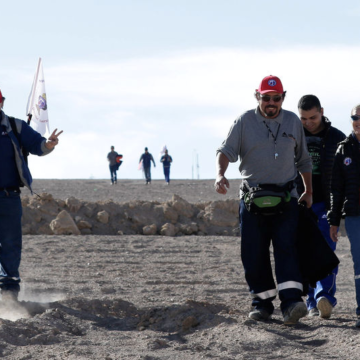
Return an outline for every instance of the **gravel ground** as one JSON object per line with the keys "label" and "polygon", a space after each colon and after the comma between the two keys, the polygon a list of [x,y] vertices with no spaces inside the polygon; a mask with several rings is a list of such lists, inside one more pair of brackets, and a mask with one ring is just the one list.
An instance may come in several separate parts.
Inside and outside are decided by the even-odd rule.
{"label": "gravel ground", "polygon": [[[14,306],[0,301],[0,356],[9,359],[142,359],[146,360],[165,359],[340,359],[360,359],[360,330],[355,328],[355,298],[352,262],[347,237],[340,237],[337,253],[341,261],[337,283],[338,303],[330,320],[306,317],[297,326],[289,327],[283,326],[278,300],[275,301],[276,309],[273,319],[265,324],[248,319],[250,300],[240,258],[240,239],[236,237],[194,236],[171,237],[153,236],[29,236],[23,238],[24,247],[21,267],[22,287],[20,302]],[[112,187],[104,180],[34,180],[35,191],[52,193],[55,198],[77,197],[87,200],[93,199],[102,200],[110,193],[115,201],[126,201],[137,197],[139,191],[154,200],[171,198],[173,191],[190,201],[207,201],[216,198],[211,181],[180,181],[169,186],[155,182],[145,191],[145,185],[137,181],[132,181]]]}

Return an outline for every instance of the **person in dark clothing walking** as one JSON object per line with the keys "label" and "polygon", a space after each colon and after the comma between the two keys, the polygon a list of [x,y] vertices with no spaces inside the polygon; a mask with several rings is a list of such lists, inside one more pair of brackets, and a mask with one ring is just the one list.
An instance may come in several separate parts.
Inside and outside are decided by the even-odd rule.
{"label": "person in dark clothing walking", "polygon": [[40,156],[49,154],[59,142],[58,138],[62,131],[56,134],[57,130],[56,128],[47,140],[29,126],[25,121],[9,117],[1,110],[3,106],[3,98],[0,90],[0,123],[1,127],[0,140],[0,226],[0,243],[1,247],[0,258],[0,284],[2,301],[16,301],[20,290],[20,280],[19,268],[21,259],[22,243],[22,229],[21,225],[22,209],[20,195],[20,187],[25,186],[31,191],[32,177],[24,157],[22,149],[27,152]]}
{"label": "person in dark clothing walking", "polygon": [[357,307],[356,309],[357,321],[355,326],[360,328],[360,230],[360,134],[360,103],[351,110],[351,115],[353,131],[346,139],[339,144],[335,157],[332,175],[331,190],[331,208],[327,215],[330,226],[330,236],[334,242],[338,242],[338,230],[341,218],[345,216],[345,226],[347,235],[351,245],[351,250],[354,266],[354,272],[355,288]]}
{"label": "person in dark clothing walking", "polygon": [[165,153],[161,158],[160,161],[161,162],[163,163],[163,167],[165,178],[167,185],[169,185],[170,181],[170,168],[172,161],[173,161],[171,156],[169,154],[168,156],[168,151],[166,148]]}
{"label": "person in dark clothing walking", "polygon": [[148,148],[146,146],[145,148],[145,153],[142,154],[140,158],[139,163],[141,163],[142,161],[145,176],[146,180],[146,185],[149,184],[151,184],[151,160],[153,163],[155,168],[156,166],[156,165],[152,155],[148,152]]}
{"label": "person in dark clothing walking", "polygon": [[116,171],[118,170],[118,165],[117,160],[116,160],[119,155],[115,150],[114,152],[114,146],[111,146],[111,151],[108,153],[107,158],[109,162],[109,166],[111,177],[111,185],[117,184],[117,175]]}
{"label": "person in dark clothing walking", "polygon": [[[324,116],[324,110],[321,106],[319,99],[313,95],[305,95],[299,101],[298,106],[299,116],[304,128],[308,150],[312,160],[312,172],[313,202],[312,209],[318,218],[318,226],[331,249],[335,252],[336,244],[331,240],[330,233],[330,227],[327,221],[326,215],[330,207],[330,188],[333,164],[338,143],[345,139],[346,135],[336,128],[332,126],[328,118]],[[319,316],[323,318],[330,318],[333,308],[338,303],[335,297],[336,287],[336,277],[338,269],[337,267],[333,270],[332,274],[317,282],[315,288],[310,287],[308,291],[308,296],[306,300],[309,316]],[[303,184],[300,174],[297,179],[297,188],[299,195],[303,193]]]}

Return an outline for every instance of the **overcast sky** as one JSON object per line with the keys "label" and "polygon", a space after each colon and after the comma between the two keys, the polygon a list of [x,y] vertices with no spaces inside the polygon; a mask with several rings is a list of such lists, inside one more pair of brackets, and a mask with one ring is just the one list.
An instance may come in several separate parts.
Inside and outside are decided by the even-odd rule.
{"label": "overcast sky", "polygon": [[[1,3],[1,27],[0,88],[7,99],[4,110],[9,115],[24,119],[27,102],[39,56],[43,59],[50,127],[65,130],[54,153],[44,158],[30,157],[29,164],[34,178],[110,178],[106,157],[112,144],[125,158],[118,174],[119,178],[141,179],[142,175],[138,168],[139,158],[147,145],[158,166],[152,171],[153,179],[163,179],[163,173],[159,161],[161,148],[166,144],[174,160],[171,172],[171,178],[193,178],[192,168],[198,156],[200,179],[215,178],[215,151],[225,138],[234,119],[243,112],[257,106],[253,94],[263,77],[272,74],[280,77],[287,93],[283,108],[296,112],[298,99],[304,94],[315,94],[320,98],[325,112],[334,125],[347,134],[351,131],[350,109],[360,102],[359,77],[360,51],[360,3],[355,1],[306,1],[176,0],[59,1],[36,3],[21,0]],[[230,179],[239,177],[238,163],[230,165],[228,172]]]}

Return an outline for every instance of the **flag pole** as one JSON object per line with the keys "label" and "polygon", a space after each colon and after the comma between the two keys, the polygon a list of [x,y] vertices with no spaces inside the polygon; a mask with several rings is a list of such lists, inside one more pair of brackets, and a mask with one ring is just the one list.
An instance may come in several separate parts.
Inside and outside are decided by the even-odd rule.
{"label": "flag pole", "polygon": [[28,119],[27,123],[30,124],[31,119],[32,117],[31,110],[33,106],[34,101],[35,89],[36,85],[38,81],[39,72],[41,61],[41,57],[39,57],[37,69],[34,80],[33,85],[31,97],[30,101],[30,105],[27,110],[28,114],[27,113]]}

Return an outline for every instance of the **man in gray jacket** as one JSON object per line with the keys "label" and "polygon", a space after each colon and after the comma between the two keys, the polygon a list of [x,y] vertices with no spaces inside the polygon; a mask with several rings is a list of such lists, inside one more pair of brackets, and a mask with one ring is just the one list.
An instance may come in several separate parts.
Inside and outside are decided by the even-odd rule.
{"label": "man in gray jacket", "polygon": [[[214,187],[219,194],[226,194],[229,183],[225,176],[229,162],[235,162],[240,159],[240,173],[243,180],[240,193],[240,210],[241,256],[252,299],[253,310],[248,314],[251,319],[264,321],[270,319],[274,309],[272,302],[278,291],[284,320],[287,325],[296,324],[300,318],[306,316],[308,310],[302,299],[303,288],[295,244],[298,216],[298,196],[294,182],[298,170],[302,176],[305,189],[299,201],[305,201],[308,207],[312,206],[311,159],[307,151],[306,142],[302,125],[298,117],[294,113],[281,109],[286,93],[278,77],[270,75],[264,78],[255,92],[258,107],[243,114],[235,120],[226,139],[217,151],[217,175]],[[277,289],[273,278],[269,248],[272,241],[274,252]],[[260,203],[253,201],[256,194],[265,194],[268,189],[284,196],[263,196]],[[259,203],[260,209],[253,205]],[[274,206],[279,199],[279,205]]]}

